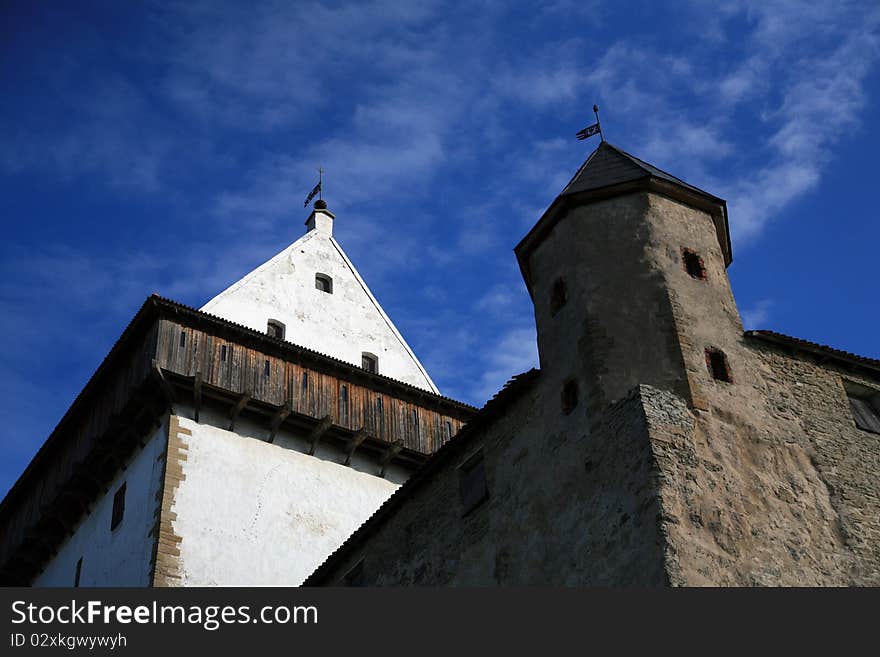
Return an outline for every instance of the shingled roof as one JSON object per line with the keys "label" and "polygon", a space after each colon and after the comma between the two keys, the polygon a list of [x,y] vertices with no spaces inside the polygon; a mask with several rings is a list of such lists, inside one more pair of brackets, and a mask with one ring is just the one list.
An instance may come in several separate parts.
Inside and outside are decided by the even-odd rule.
{"label": "shingled roof", "polygon": [[527,286],[531,295],[531,278],[528,259],[531,252],[549,232],[566,209],[578,204],[591,203],[628,194],[648,192],[664,196],[706,212],[712,219],[726,266],[733,262],[726,204],[724,200],[694,186],[632,155],[613,145],[603,141],[589,156],[535,225],[514,249]]}
{"label": "shingled roof", "polygon": [[603,141],[584,163],[559,196],[565,196],[577,193],[653,177],[681,186],[693,192],[723,204],[722,200],[638,158],[607,142]]}
{"label": "shingled roof", "polygon": [[829,360],[843,365],[860,367],[869,371],[876,376],[880,371],[880,360],[856,354],[829,346],[769,330],[751,330],[744,333],[746,337],[785,347],[817,357],[821,360]]}

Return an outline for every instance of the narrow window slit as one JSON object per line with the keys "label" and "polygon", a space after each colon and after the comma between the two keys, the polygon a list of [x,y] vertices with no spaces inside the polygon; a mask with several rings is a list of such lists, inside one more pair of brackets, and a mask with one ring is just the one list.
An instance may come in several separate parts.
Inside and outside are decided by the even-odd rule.
{"label": "narrow window slit", "polygon": [[555,315],[567,302],[567,293],[564,280],[560,278],[555,281],[552,288],[550,300],[550,308],[551,316]]}
{"label": "narrow window slit", "polygon": [[579,394],[577,381],[572,379],[566,382],[563,387],[561,394],[561,406],[562,412],[566,415],[570,414],[578,404],[578,400]]}
{"label": "narrow window slit", "polygon": [[702,258],[693,250],[686,248],[682,248],[682,257],[685,270],[691,277],[700,280],[706,280],[706,270]]}
{"label": "narrow window slit", "polygon": [[111,531],[115,529],[122,521],[124,516],[125,506],[126,483],[123,483],[114,495],[112,508],[111,521]]}
{"label": "narrow window slit", "polygon": [[466,515],[480,505],[489,495],[482,449],[462,464],[459,469],[459,480],[460,496],[463,509],[462,515]]}
{"label": "narrow window slit", "polygon": [[710,373],[715,380],[731,383],[732,381],[728,360],[724,352],[716,348],[707,348],[705,351],[707,367]]}

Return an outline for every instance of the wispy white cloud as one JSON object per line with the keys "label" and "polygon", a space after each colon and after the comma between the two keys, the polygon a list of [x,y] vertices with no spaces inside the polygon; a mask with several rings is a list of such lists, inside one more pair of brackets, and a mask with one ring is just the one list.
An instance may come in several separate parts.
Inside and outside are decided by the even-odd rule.
{"label": "wispy white cloud", "polygon": [[748,330],[761,328],[766,325],[771,316],[771,311],[774,304],[774,300],[765,298],[757,301],[751,306],[742,310],[741,315],[744,328]]}
{"label": "wispy white cloud", "polygon": [[494,349],[486,354],[483,364],[484,368],[482,374],[470,392],[469,397],[485,401],[495,394],[511,376],[520,373],[538,365],[537,339],[534,327],[510,328],[498,336]]}
{"label": "wispy white cloud", "polygon": [[[727,199],[737,248],[759,239],[765,226],[817,186],[833,158],[836,139],[856,133],[867,98],[865,80],[877,64],[880,11],[866,4],[694,0],[681,14],[682,43],[596,29],[610,10],[594,3],[555,2],[526,17],[526,29],[512,41],[508,31],[521,11],[500,2],[453,6],[446,2],[405,3],[382,0],[356,4],[266,2],[218,7],[214,2],[166,4],[150,12],[149,40],[113,46],[120,57],[141,67],[139,77],[107,68],[99,75],[85,62],[70,61],[46,81],[49,101],[62,104],[70,120],[57,126],[41,115],[22,125],[0,125],[5,147],[0,164],[7,171],[35,171],[72,180],[82,177],[151,198],[184,197],[177,219],[199,238],[166,248],[161,256],[146,246],[122,260],[47,249],[34,257],[62,279],[85,282],[74,295],[109,300],[119,318],[152,290],[198,304],[302,234],[302,196],[314,183],[317,165],[325,166],[327,195],[338,218],[336,233],[381,300],[429,319],[403,317],[424,361],[469,400],[489,397],[508,377],[536,363],[528,303],[510,250],[570,177],[585,153],[571,139],[598,99],[609,140]],[[35,270],[25,270],[46,303],[65,293]],[[431,309],[407,300],[399,288],[425,290]],[[525,37],[541,19],[554,28],[544,40]],[[769,302],[743,313],[754,324],[771,310]],[[107,46],[99,32],[88,31],[89,49]],[[469,323],[483,322],[485,330],[460,328]]]}

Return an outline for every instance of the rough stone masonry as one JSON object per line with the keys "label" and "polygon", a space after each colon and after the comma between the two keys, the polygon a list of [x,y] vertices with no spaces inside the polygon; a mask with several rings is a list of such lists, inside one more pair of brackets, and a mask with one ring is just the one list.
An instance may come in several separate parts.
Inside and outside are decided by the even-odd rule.
{"label": "rough stone masonry", "polygon": [[[744,332],[726,271],[731,258],[725,203],[603,142],[516,250],[535,308],[541,369],[514,380],[309,578],[306,584],[427,585],[880,585],[880,435],[855,423],[851,400],[858,395],[869,413],[880,398],[880,362],[769,332]],[[478,477],[487,492],[474,508],[470,488]]]}

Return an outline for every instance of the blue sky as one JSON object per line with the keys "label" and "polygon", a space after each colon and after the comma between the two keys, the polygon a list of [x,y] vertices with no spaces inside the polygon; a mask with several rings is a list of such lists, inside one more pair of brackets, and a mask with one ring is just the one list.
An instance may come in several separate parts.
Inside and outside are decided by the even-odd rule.
{"label": "blue sky", "polygon": [[337,217],[336,236],[445,394],[479,405],[508,378],[536,363],[532,311],[511,250],[598,142],[576,142],[574,133],[592,121],[591,105],[598,102],[609,141],[727,200],[735,248],[730,277],[747,328],[767,328],[879,358],[876,260],[880,235],[875,188],[880,136],[880,6],[872,2],[565,2],[232,2],[80,2],[4,2],[0,14],[0,185],[4,231],[0,251],[0,326],[6,347],[0,354],[0,492],[12,484],[147,296],[154,291],[195,307],[303,234],[303,198],[314,184],[318,164],[326,168],[326,199]]}

